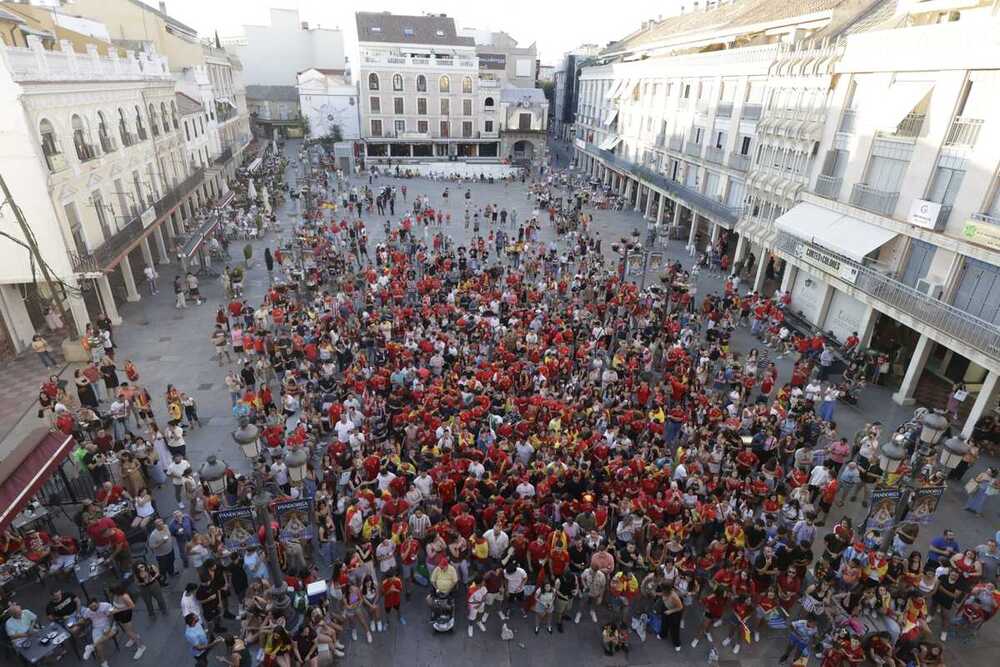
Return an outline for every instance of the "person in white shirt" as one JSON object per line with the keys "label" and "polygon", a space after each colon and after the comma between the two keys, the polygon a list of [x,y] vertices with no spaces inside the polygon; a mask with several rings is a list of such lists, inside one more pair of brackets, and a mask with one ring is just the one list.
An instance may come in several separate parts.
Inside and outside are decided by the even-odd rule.
{"label": "person in white shirt", "polygon": [[336,424],[334,428],[337,434],[338,442],[342,444],[348,444],[350,435],[355,429],[355,425],[350,421],[346,412],[343,412],[340,419]]}
{"label": "person in white shirt", "polygon": [[376,477],[377,485],[380,492],[384,492],[388,490],[392,481],[397,477],[393,472],[386,470],[382,470]]}
{"label": "person in white shirt", "polygon": [[[506,583],[506,593],[504,601],[504,607],[500,614],[502,619],[506,620],[510,618],[510,610],[512,601],[522,601],[524,597],[525,585],[528,579],[527,573],[516,562],[512,561],[508,563],[504,572],[504,576]],[[527,613],[521,604],[520,604],[522,616],[527,619]]]}
{"label": "person in white shirt", "polygon": [[109,602],[103,602],[93,599],[80,612],[80,617],[91,622],[91,631],[92,643],[86,646],[83,655],[84,660],[88,660],[92,655],[96,655],[102,667],[108,667],[108,662],[103,650],[103,645],[114,636],[116,629],[113,622],[114,607]]}
{"label": "person in white shirt", "polygon": [[178,454],[174,456],[170,464],[167,465],[166,473],[173,485],[176,500],[180,509],[184,509],[184,504],[182,501],[182,496],[184,485],[184,473],[191,468],[190,463]]}
{"label": "person in white shirt", "polygon": [[412,536],[421,541],[427,534],[431,525],[430,519],[419,506],[409,518],[409,524]]}
{"label": "person in white shirt", "polygon": [[484,532],[483,537],[487,542],[489,549],[489,554],[490,558],[497,560],[501,559],[506,552],[509,546],[509,537],[498,525]]}
{"label": "person in white shirt", "polygon": [[282,459],[278,458],[271,465],[270,470],[274,480],[277,485],[282,488],[286,488],[289,484],[288,470],[287,466]]}
{"label": "person in white shirt", "polygon": [[533,498],[536,494],[535,487],[531,484],[527,478],[523,478],[516,488],[515,491],[519,498]]}
{"label": "person in white shirt", "polygon": [[474,460],[469,466],[467,472],[478,480],[482,479],[485,473],[485,469],[484,465],[480,462]]}
{"label": "person in white shirt", "polygon": [[423,471],[414,479],[413,484],[420,492],[424,499],[430,498],[433,494],[433,480],[426,471]]}

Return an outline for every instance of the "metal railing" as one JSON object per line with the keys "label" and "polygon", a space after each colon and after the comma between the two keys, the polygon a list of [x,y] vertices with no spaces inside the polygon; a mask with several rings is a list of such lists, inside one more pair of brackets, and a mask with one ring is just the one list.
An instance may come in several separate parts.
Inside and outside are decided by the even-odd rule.
{"label": "metal railing", "polygon": [[738,170],[745,171],[749,168],[750,156],[739,153],[734,153],[729,156],[727,163],[729,167]]}
{"label": "metal railing", "polygon": [[690,156],[696,157],[700,156],[702,148],[702,144],[691,141],[689,141],[685,144],[684,153]]}
{"label": "metal railing", "polygon": [[919,136],[926,119],[926,114],[910,112],[904,117],[893,131],[889,132],[881,132],[881,134],[898,138],[914,139]]}
{"label": "metal railing", "polygon": [[762,113],[762,104],[748,103],[743,105],[741,115],[742,120],[759,120]]}
{"label": "metal railing", "polygon": [[861,182],[853,186],[850,200],[851,204],[868,211],[890,217],[896,208],[899,192],[891,192],[877,189]]}
{"label": "metal railing", "polygon": [[822,174],[817,177],[817,181],[815,189],[816,194],[835,200],[838,200],[842,185],[842,178]]}
{"label": "metal railing", "polygon": [[[836,257],[841,264],[856,271],[858,275],[851,286],[875,299],[908,315],[917,321],[965,344],[994,359],[1000,359],[1000,328],[942,301],[929,296],[896,280],[892,276],[823,248],[823,253]],[[813,246],[784,232],[778,232],[775,241],[775,248],[791,256],[798,256],[800,246]]]}
{"label": "metal railing", "polygon": [[996,216],[990,215],[986,213],[973,213],[971,216],[972,219],[977,221],[1000,226],[1000,216]]}
{"label": "metal railing", "polygon": [[213,159],[213,163],[217,165],[223,165],[233,158],[233,150],[232,146],[226,146],[220,154],[220,155]]}
{"label": "metal railing", "polygon": [[80,162],[87,162],[98,157],[97,151],[95,149],[92,145],[84,143],[74,143],[75,147],[76,153]]}
{"label": "metal railing", "polygon": [[200,185],[204,179],[204,169],[198,169],[173,188],[154,204],[154,209],[157,217],[162,216],[175,206],[194,189]]}
{"label": "metal railing", "polygon": [[838,132],[843,132],[848,134],[852,134],[854,130],[856,117],[856,110],[852,109],[845,109],[842,114],[838,127]]}
{"label": "metal railing", "polygon": [[711,162],[721,164],[723,163],[723,157],[725,152],[724,148],[713,146],[709,146],[706,151],[705,159]]}
{"label": "metal railing", "polygon": [[729,118],[732,116],[733,106],[732,102],[723,102],[718,104],[716,111],[717,117],[724,118]]}
{"label": "metal railing", "polygon": [[950,126],[944,142],[944,146],[974,148],[984,121],[982,119],[968,118],[958,116],[952,122]]}
{"label": "metal railing", "polygon": [[108,135],[104,133],[99,133],[99,138],[103,153],[108,153],[113,152],[118,149],[116,143],[113,138]]}

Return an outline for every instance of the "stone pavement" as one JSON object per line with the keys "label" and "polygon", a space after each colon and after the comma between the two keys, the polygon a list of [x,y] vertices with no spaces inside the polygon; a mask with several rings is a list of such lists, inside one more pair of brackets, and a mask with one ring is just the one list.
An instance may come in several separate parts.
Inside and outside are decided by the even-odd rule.
{"label": "stone pavement", "polygon": [[[475,664],[481,667],[531,666],[548,667],[571,662],[582,667],[616,665],[705,664],[707,652],[704,642],[695,650],[688,646],[697,613],[688,611],[684,647],[679,654],[654,638],[634,646],[630,656],[605,657],[600,649],[599,628],[586,619],[578,625],[567,624],[565,636],[532,633],[532,619],[523,622],[516,613],[509,625],[516,633],[513,642],[501,642],[495,614],[488,623],[490,633],[469,641],[461,608],[453,636],[436,636],[428,625],[421,592],[403,606],[409,624],[375,635],[374,644],[347,641],[347,664],[429,666]],[[229,436],[235,426],[223,380],[226,371],[213,360],[209,336],[222,292],[220,283],[204,281],[201,290],[208,302],[182,311],[175,310],[170,289],[121,308],[124,324],[116,329],[120,360],[133,359],[154,400],[154,408],[161,416],[165,409],[163,398],[168,382],[195,396],[204,427],[191,430],[187,436],[189,459],[196,470],[209,454],[217,454],[237,470],[249,471],[249,467]],[[143,607],[136,614],[136,627],[149,646],[143,665],[187,664],[189,659],[179,612],[180,584],[173,584],[167,598],[174,613],[151,622]],[[960,510],[965,495],[957,485],[947,491],[933,526],[922,531],[917,545],[922,551],[943,526],[955,527],[961,546],[979,545],[997,529],[996,507],[989,508],[988,518],[976,519]],[[887,389],[866,388],[859,409],[839,405],[835,418],[844,434],[853,434],[866,420],[879,419],[890,429],[913,413],[891,402]],[[441,194],[446,186],[452,195],[443,207],[452,212],[453,223],[447,230],[460,245],[471,235],[461,224],[465,185],[417,180],[382,179],[377,183],[406,184],[411,195],[428,194],[436,207],[444,204]],[[955,667],[987,664],[990,654],[1000,648],[1000,623],[993,620],[973,643],[948,642],[948,665]],[[522,186],[482,185],[470,185],[473,203],[495,203],[517,212],[522,221],[533,209]],[[737,656],[722,648],[722,664],[752,667],[776,664],[783,647],[784,635],[774,634]],[[604,247],[611,260],[610,241],[645,225],[638,215],[630,212],[595,211],[595,225],[605,240]],[[259,302],[268,282],[262,267],[263,249],[276,243],[272,236],[253,243],[255,264],[248,273],[246,292],[251,303]],[[47,593],[36,585],[18,594],[28,606],[40,613]],[[699,279],[699,295],[721,290],[722,276],[703,273]],[[733,349],[745,352],[757,343],[743,329],[734,336]],[[168,488],[157,492],[158,507],[167,514],[176,506]],[[382,237],[382,218],[366,216],[372,244]],[[664,253],[689,265],[682,242],[674,241]],[[114,667],[131,664],[131,654],[122,649],[110,658]],[[842,512],[860,521],[865,511],[855,502]],[[777,360],[783,380],[790,375],[791,359]],[[60,586],[73,590],[75,583],[46,580],[45,589]],[[545,242],[554,237],[554,231],[544,222],[541,237]],[[160,271],[165,285],[174,277],[169,266]],[[292,215],[292,204],[278,211],[283,222]],[[289,142],[287,154],[295,156],[294,142]],[[725,627],[714,632],[720,641]],[[71,654],[64,662],[77,663]]]}

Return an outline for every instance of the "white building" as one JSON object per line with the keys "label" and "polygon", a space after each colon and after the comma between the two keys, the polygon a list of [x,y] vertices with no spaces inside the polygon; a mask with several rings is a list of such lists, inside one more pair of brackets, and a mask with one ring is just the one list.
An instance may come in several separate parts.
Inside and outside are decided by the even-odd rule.
{"label": "white building", "polygon": [[548,103],[542,90],[538,88],[522,88],[511,86],[505,86],[501,89],[500,100],[499,128],[501,136],[501,150],[504,158],[514,163],[528,164],[544,156],[548,123]]}
{"label": "white building", "polygon": [[856,330],[866,347],[889,354],[893,362],[885,380],[901,403],[921,398],[938,408],[953,382],[963,381],[973,393],[962,408],[967,436],[980,416],[996,408],[1000,373],[1000,207],[997,194],[1000,157],[1000,112],[988,102],[1000,95],[1000,21],[988,1],[964,0],[947,4],[887,0],[865,8],[840,0],[779,3],[746,0],[653,22],[604,50],[582,73],[576,113],[575,138],[579,166],[598,177],[663,230],[701,248],[718,241],[737,267],[747,268],[754,289],[791,291],[790,318],[804,330],[821,330],[840,342]]}
{"label": "white building", "polygon": [[311,138],[318,138],[330,135],[336,126],[342,139],[350,142],[361,138],[357,86],[351,80],[349,73],[342,70],[311,68],[298,74],[298,84],[299,106],[303,116],[307,121]]}
{"label": "white building", "polygon": [[453,19],[444,15],[406,16],[383,13],[357,12],[356,17],[360,57],[358,72],[362,139],[365,145],[365,155],[369,163],[406,160],[499,158],[500,152],[498,126],[496,115],[499,102],[499,81],[481,82],[495,90],[495,94],[481,94],[480,70],[474,39],[457,35]]}
{"label": "white building", "polygon": [[[237,55],[244,67],[246,85],[277,86],[295,86],[298,73],[310,68],[341,70],[345,68],[345,53],[343,32],[338,28],[330,29],[317,26],[313,27],[301,21],[297,10],[270,8],[270,24],[265,26],[244,25],[242,35],[220,39],[222,45]],[[276,57],[276,51],[280,48],[280,57]]]}
{"label": "white building", "polygon": [[[66,40],[54,51],[46,50],[36,35],[27,36],[27,47],[0,47],[0,123],[5,128],[0,168],[13,199],[24,213],[43,258],[57,280],[65,286],[64,305],[78,334],[96,313],[104,312],[118,322],[117,305],[122,301],[140,299],[137,283],[144,267],[168,260],[177,217],[192,215],[191,199],[208,199],[203,169],[193,168],[186,157],[174,92],[174,82],[165,59],[155,54],[118,51],[109,45],[89,44],[81,54]],[[25,350],[34,332],[44,330],[41,308],[51,300],[25,250],[5,237],[0,240],[0,307],[8,336],[16,351]],[[24,239],[8,217],[4,231]]]}

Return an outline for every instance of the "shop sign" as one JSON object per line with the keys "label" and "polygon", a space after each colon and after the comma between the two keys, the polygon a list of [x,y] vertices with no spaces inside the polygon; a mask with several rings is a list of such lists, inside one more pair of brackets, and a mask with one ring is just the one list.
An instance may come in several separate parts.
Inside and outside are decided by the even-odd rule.
{"label": "shop sign", "polygon": [[875,488],[871,494],[869,510],[865,523],[865,528],[881,531],[889,530],[894,524],[899,502],[903,496],[898,488]]}
{"label": "shop sign", "polygon": [[479,69],[484,70],[504,70],[506,67],[506,54],[498,54],[478,53]]}
{"label": "shop sign", "polygon": [[253,508],[247,507],[240,507],[236,508],[225,509],[214,512],[214,518],[216,525],[222,529],[223,537],[223,542],[226,548],[233,551],[245,549],[259,544],[257,532],[256,519]]}
{"label": "shop sign", "polygon": [[154,207],[150,207],[141,213],[140,218],[144,229],[149,227],[156,219],[156,213]]}
{"label": "shop sign", "polygon": [[963,236],[971,242],[991,249],[1000,251],[1000,226],[977,220],[971,219],[966,221],[963,230]]}
{"label": "shop sign", "polygon": [[798,258],[807,264],[819,269],[826,273],[831,274],[852,285],[856,282],[858,273],[857,269],[831,254],[801,242],[797,247],[796,254]]}
{"label": "shop sign", "polygon": [[908,220],[912,225],[933,231],[937,229],[937,223],[942,204],[938,203],[919,199],[912,202]]}

